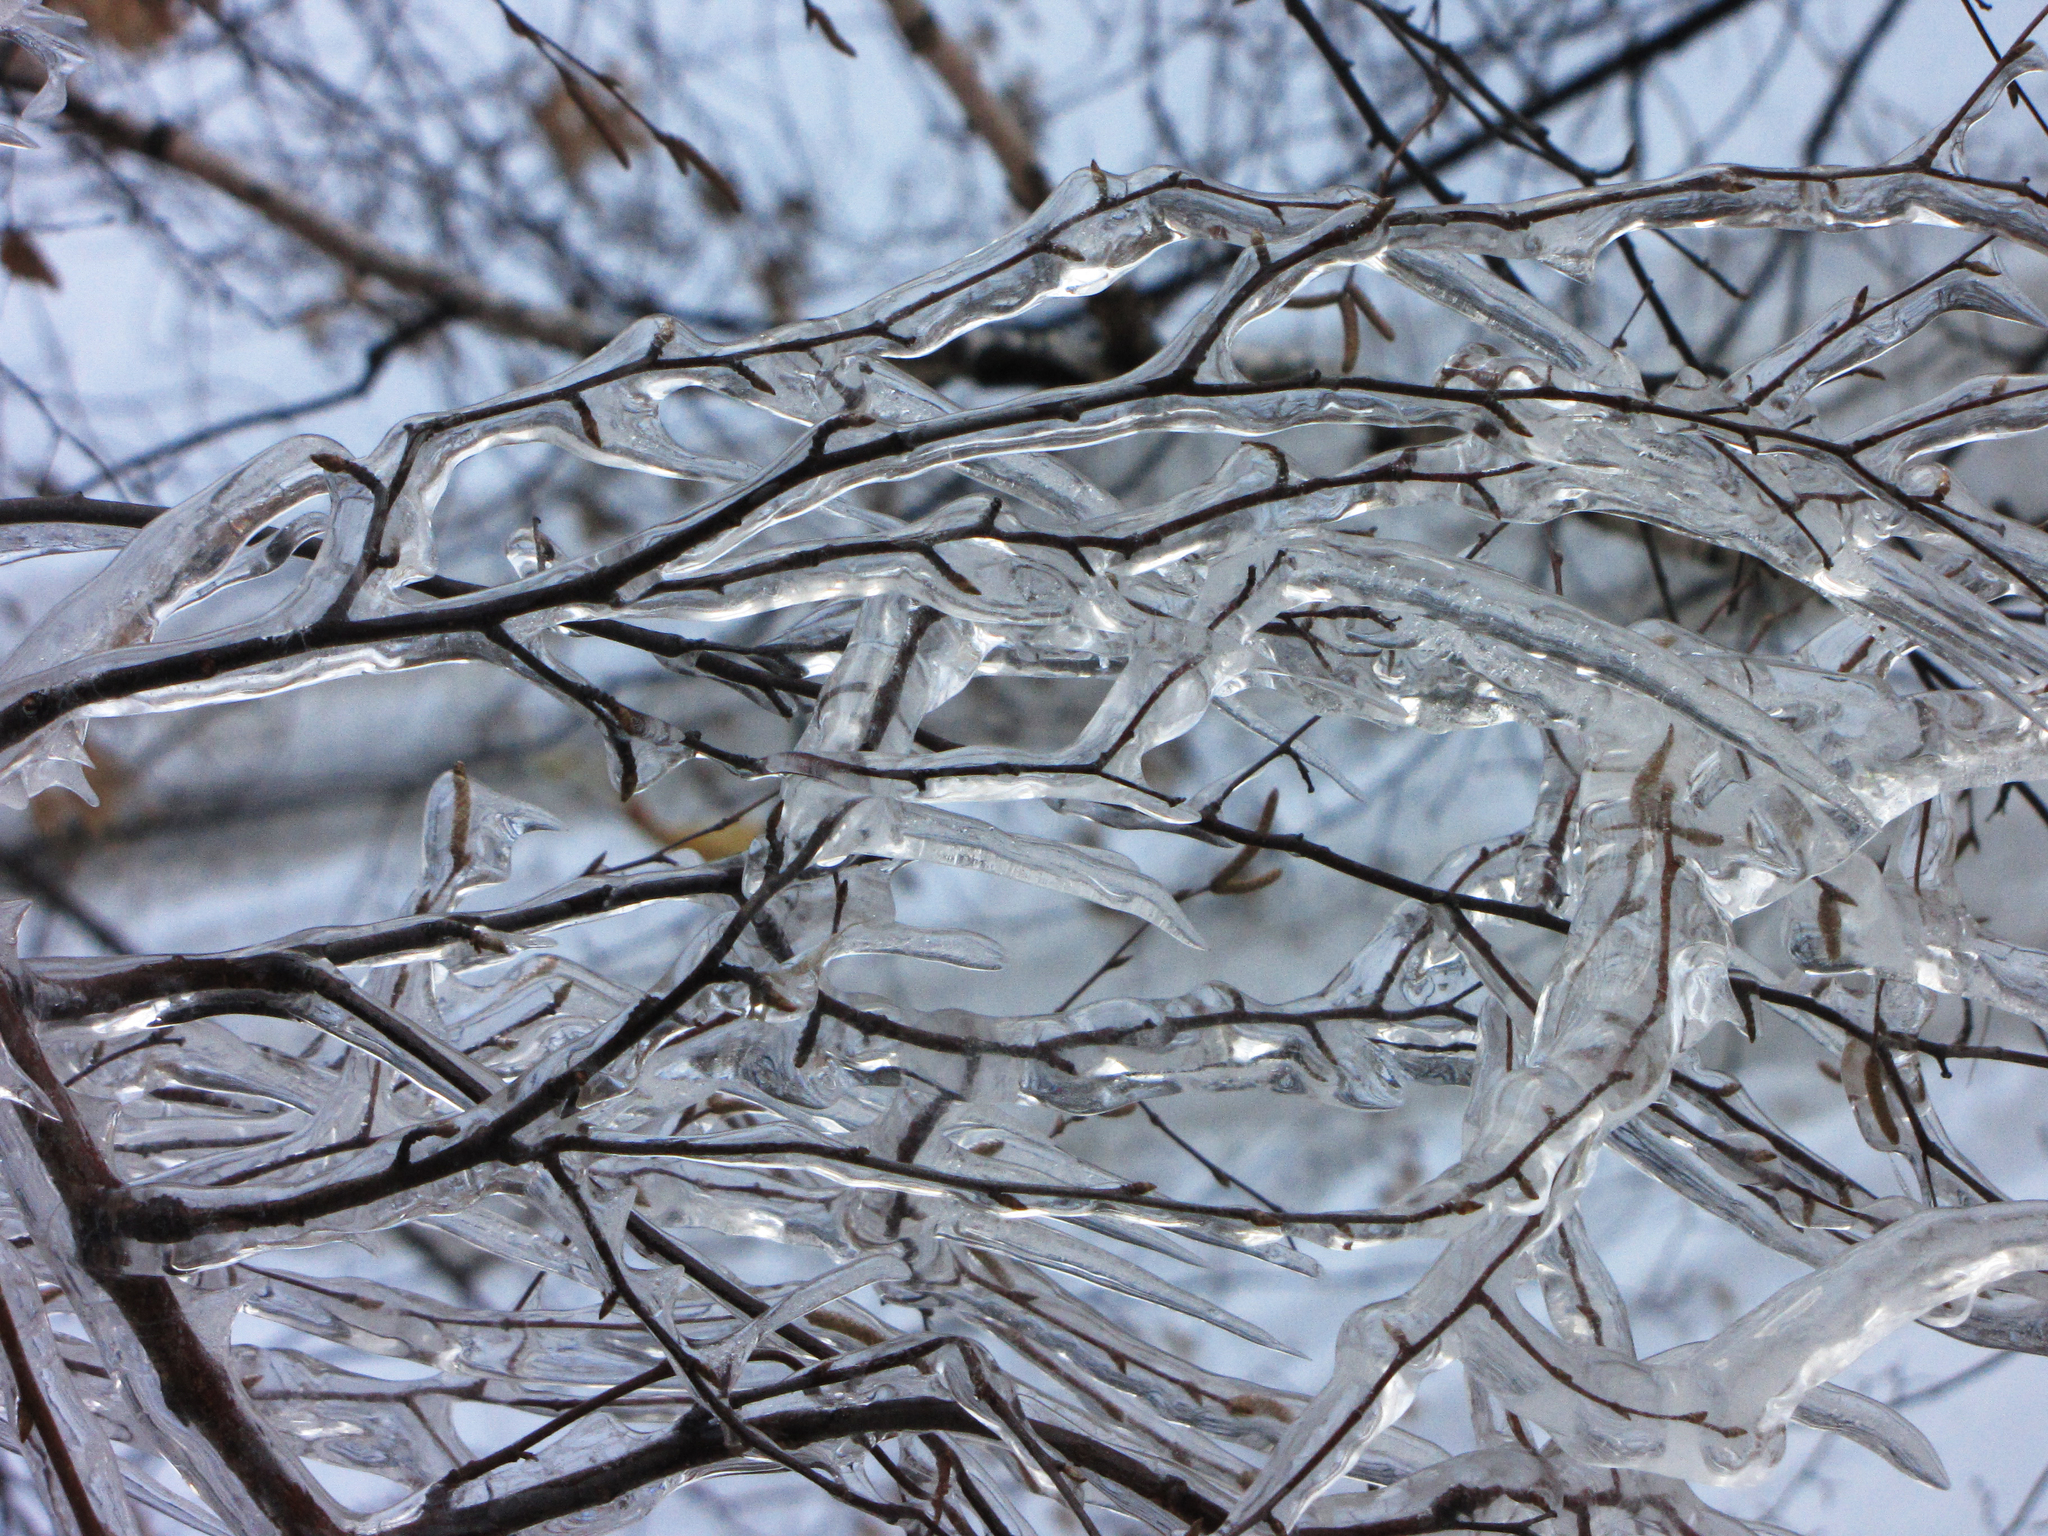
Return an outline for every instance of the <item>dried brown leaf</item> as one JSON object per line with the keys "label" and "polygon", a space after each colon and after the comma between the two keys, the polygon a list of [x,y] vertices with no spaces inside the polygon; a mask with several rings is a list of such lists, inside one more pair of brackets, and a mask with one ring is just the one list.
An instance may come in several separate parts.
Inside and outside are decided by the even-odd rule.
{"label": "dried brown leaf", "polygon": [[142,52],[157,47],[179,33],[186,19],[179,0],[58,0],[52,8],[83,18],[93,36],[127,51]]}
{"label": "dried brown leaf", "polygon": [[845,39],[826,12],[810,0],[805,0],[804,8],[806,28],[819,30],[830,46],[848,57],[857,57],[857,52]]}
{"label": "dried brown leaf", "polygon": [[711,162],[680,136],[661,130],[655,130],[656,138],[668,152],[680,171],[687,176],[694,170],[703,176],[703,194],[706,205],[713,214],[722,218],[736,217],[744,208],[736,187]]}
{"label": "dried brown leaf", "polygon": [[1247,895],[1266,888],[1280,880],[1285,872],[1283,868],[1274,868],[1259,875],[1232,879],[1227,881],[1219,879],[1211,883],[1210,890],[1216,894],[1225,895]]}
{"label": "dried brown leaf", "polygon": [[11,275],[24,281],[55,289],[62,287],[60,278],[31,236],[25,230],[9,227],[0,237],[0,265]]}
{"label": "dried brown leaf", "polygon": [[534,108],[532,116],[563,172],[574,181],[597,153],[607,151],[624,164],[630,164],[630,150],[647,146],[648,136],[631,115],[613,102],[597,98],[559,66],[557,83],[546,99]]}

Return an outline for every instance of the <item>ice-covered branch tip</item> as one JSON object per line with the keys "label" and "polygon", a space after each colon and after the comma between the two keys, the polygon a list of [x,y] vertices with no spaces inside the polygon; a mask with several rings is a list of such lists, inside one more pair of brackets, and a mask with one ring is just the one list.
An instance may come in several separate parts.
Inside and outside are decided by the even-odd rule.
{"label": "ice-covered branch tip", "polygon": [[[402,1489],[375,1529],[426,1533],[620,1525],[706,1467],[792,1470],[868,1514],[963,1535],[1023,1528],[1006,1487],[1179,1526],[1413,1529],[1424,1513],[1563,1532],[1597,1503],[1649,1529],[1741,1530],[1690,1491],[1767,1470],[1794,1419],[1850,1438],[1933,1484],[1941,1458],[1909,1423],[1829,1380],[1888,1331],[1923,1317],[1988,1346],[2048,1352],[2042,1210],[2004,1200],[1945,1130],[1917,1065],[1939,997],[2048,1017],[2048,955],[1985,934],[1956,889],[1961,796],[2048,773],[2048,537],[1975,499],[1935,453],[2048,425],[2048,381],[1975,379],[1849,431],[1821,392],[1951,313],[2048,328],[1994,261],[1997,239],[2048,251],[2048,203],[1963,168],[1967,113],[1932,160],[1825,172],[1727,167],[1504,204],[1409,209],[1352,188],[1267,197],[1173,170],[1072,176],[1011,236],[847,313],[716,346],[657,316],[550,381],[400,425],[367,454],[315,435],[289,438],[139,529],[0,665],[0,737],[15,798],[84,781],[86,724],[460,661],[500,668],[589,719],[627,796],[693,760],[757,781],[762,830],[743,854],[601,862],[556,889],[495,907],[521,838],[556,821],[452,767],[429,795],[419,884],[386,920],[265,938],[224,954],[14,961],[4,1168],[24,1246],[0,1245],[9,1365],[50,1390],[24,1451],[105,1528],[188,1495],[145,1490],[114,1444],[146,1444],[231,1531],[347,1528],[305,1461],[374,1472]],[[989,972],[1007,963],[995,935],[907,922],[891,879],[910,864],[1037,887],[1199,946],[1217,902],[1258,890],[1289,859],[1401,899],[1338,976],[1272,1003],[1218,982],[1172,998],[1088,997],[1138,942],[1079,962],[1047,1012],[1009,1016],[853,991],[853,956]],[[1721,380],[1688,369],[1652,389],[1634,362],[1478,260],[1533,260],[1580,278],[1631,229],[1826,230],[1954,225],[1970,249],[1894,295],[1860,296]],[[1335,716],[1439,734],[1515,721],[1540,731],[1546,759],[1531,824],[1412,879],[1225,803],[1273,765],[1360,794],[1315,724]],[[963,408],[899,366],[978,327],[1109,286],[1172,243],[1232,243],[1243,255],[1161,353],[1122,378]],[[1488,561],[1503,528],[1616,515],[1769,568],[1832,618],[1780,653],[1613,611]],[[1609,1147],[1701,1208],[1814,1270],[1710,1339],[1645,1360],[1578,1201]],[[1320,1204],[1304,1177],[1255,1188],[1172,1132],[1155,1102],[1210,1091],[1383,1112],[1422,1080],[1468,1091],[1460,1154],[1369,1209]],[[1446,1244],[1415,1285],[1351,1315],[1330,1384],[1308,1399],[1217,1368],[1085,1282],[1270,1351],[1287,1330],[1157,1272],[1223,1255],[1316,1279],[1315,1253],[1415,1237]],[[436,508],[465,457],[526,441],[702,487],[688,507],[612,543],[563,556],[535,524],[509,531],[495,584],[445,574]],[[1435,376],[1249,375],[1238,338],[1322,276],[1431,301],[1495,338],[1459,347]],[[1844,1109],[1915,1193],[1880,1197],[1803,1145],[1697,1054],[1710,1031],[1801,1028],[1844,1081]],[[366,1281],[309,1279],[273,1253],[423,1225],[535,1278],[528,1305],[459,1307]],[[1096,686],[1068,740],[1030,748],[940,733],[932,714],[991,676]],[[1056,1138],[1069,1122],[1139,1108],[1229,1192],[1181,1200]],[[1228,846],[1178,893],[1122,850],[974,813],[1001,801]],[[671,434],[662,401],[707,389],[800,429],[770,464],[709,454]],[[1230,440],[1203,472],[1108,488],[1074,449],[1190,432]],[[1454,1456],[1395,1424],[1432,1370],[1466,1368],[1477,1448]],[[800,1280],[749,1286],[710,1257],[708,1233],[770,1238],[824,1255]],[[1299,426],[1377,426],[1396,446],[1307,473],[1283,434]],[[551,936],[631,912],[658,964],[599,965]],[[599,642],[668,669],[631,707],[570,665]],[[972,489],[909,514],[870,492],[945,469]],[[774,716],[749,747],[714,739],[713,687]],[[209,1415],[185,1415],[168,1376],[202,1359],[228,1384]],[[335,1348],[225,1344],[237,1308]],[[517,1406],[540,1424],[490,1443],[457,1405]],[[341,1345],[419,1368],[398,1380],[343,1364]],[[1147,757],[1179,740],[1196,772],[1155,779]]]}
{"label": "ice-covered branch tip", "polygon": [[33,97],[11,123],[0,119],[0,147],[34,148],[37,141],[26,131],[31,124],[47,122],[63,110],[66,98],[65,80],[88,56],[71,39],[69,34],[85,26],[83,19],[51,10],[35,0],[0,0],[0,40],[26,53],[41,70],[42,80]]}

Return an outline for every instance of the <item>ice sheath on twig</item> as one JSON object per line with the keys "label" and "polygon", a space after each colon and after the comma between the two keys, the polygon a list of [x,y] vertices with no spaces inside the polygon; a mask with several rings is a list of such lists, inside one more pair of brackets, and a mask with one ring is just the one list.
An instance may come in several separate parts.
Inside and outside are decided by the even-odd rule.
{"label": "ice sheath on twig", "polygon": [[[1966,132],[2039,53],[2018,51],[1931,147],[1897,164],[1820,172],[1722,166],[1500,205],[1410,208],[1356,189],[1260,195],[1173,170],[1072,175],[1009,237],[848,312],[717,346],[658,316],[556,377],[468,410],[401,422],[372,453],[291,437],[127,536],[51,524],[46,548],[120,547],[0,664],[0,769],[15,800],[84,780],[91,720],[257,698],[357,674],[461,662],[499,667],[587,714],[627,796],[693,759],[773,784],[777,806],[744,855],[603,865],[544,895],[493,907],[519,839],[554,822],[454,767],[433,789],[415,899],[386,921],[278,936],[223,954],[7,961],[1,1329],[22,1448],[67,1530],[135,1530],[139,1505],[230,1532],[603,1530],[707,1471],[781,1467],[882,1520],[994,1536],[1022,1528],[1019,1491],[1176,1529],[1418,1529],[1424,1515],[1561,1533],[1596,1503],[1648,1530],[1740,1530],[1693,1491],[1767,1471],[1795,1419],[1851,1437],[1924,1482],[1946,1481],[1937,1452],[1907,1421],[1829,1381],[1885,1334],[1924,1318],[1989,1346],[2048,1352],[2048,1213],[2001,1197],[1941,1127],[1919,1068],[1918,1027],[1939,994],[2048,1017],[2048,955],[1982,935],[1953,887],[1958,794],[2048,773],[2048,643],[2025,615],[2048,597],[2048,536],[1975,501],[1935,454],[2048,425],[2048,378],[1977,378],[1850,435],[1813,394],[1957,310],[2040,328],[2047,319],[1975,253],[1892,299],[1858,298],[1726,380],[1687,371],[1652,388],[1634,365],[1485,264],[1531,260],[1580,276],[1629,231],[1759,227],[1798,235],[1921,222],[2048,252],[2048,199],[1966,170]],[[910,863],[983,873],[1095,904],[1199,947],[1200,897],[1246,894],[1250,854],[1307,858],[1402,896],[1381,930],[1327,987],[1269,1004],[1222,985],[1004,1018],[845,991],[834,966],[861,954],[988,970],[1005,962],[990,936],[904,922],[890,880]],[[1249,689],[1306,711],[1440,733],[1517,720],[1545,731],[1550,760],[1529,833],[1408,881],[1222,807],[1248,773],[1286,756],[1313,782],[1320,749],[1276,732],[1247,770],[1183,795],[1147,779],[1145,757]],[[1464,1085],[1471,1103],[1457,1159],[1374,1209],[1312,1209],[1290,1191],[1183,1201],[1066,1151],[1057,1127],[1175,1094],[1269,1087],[1372,1114],[1422,1080]],[[1609,513],[1762,563],[1839,611],[1794,655],[1745,654],[1663,621],[1625,625],[1461,553],[1473,528]],[[1606,1147],[1812,1271],[1708,1339],[1645,1359],[1575,1203]],[[1216,293],[1150,361],[1112,380],[961,407],[903,367],[973,329],[1109,286],[1170,244],[1199,238],[1242,251]],[[1312,1249],[1439,1239],[1423,1278],[1342,1324],[1334,1376],[1311,1398],[1203,1368],[1076,1280],[1277,1349],[1275,1331],[1130,1257],[1233,1254],[1316,1275]],[[704,485],[689,511],[573,559],[522,529],[496,585],[452,580],[436,562],[436,506],[464,457],[536,440],[595,463]],[[1342,374],[1249,378],[1240,332],[1329,274],[1413,291],[1489,332],[1426,381]],[[1848,1112],[1918,1193],[1881,1199],[1799,1145],[1695,1054],[1711,1028],[1754,1028],[1761,997],[1839,1057]],[[268,1256],[415,1223],[590,1292],[589,1307],[460,1307],[367,1281],[317,1283]],[[594,640],[635,648],[803,714],[784,750],[754,756],[619,700],[570,664]],[[1109,681],[1069,744],[1033,752],[935,735],[927,717],[986,674]],[[974,814],[1011,800],[1248,850],[1179,896],[1125,854]],[[657,903],[700,913],[647,991],[551,952],[546,933]],[[1069,450],[1170,431],[1232,440],[1206,479],[1140,505],[1091,482]],[[669,435],[660,402],[703,388],[798,424],[798,440],[765,468],[707,454]],[[1452,1457],[1394,1424],[1429,1371],[1466,1368],[1483,1443]],[[803,1282],[749,1287],[692,1248],[692,1230],[775,1237],[827,1255]],[[1308,475],[1272,439],[1310,423],[1383,427],[1401,446]],[[236,1312],[419,1366],[388,1380],[307,1351],[228,1341]],[[860,492],[944,468],[974,489],[913,517],[866,508]],[[343,1510],[306,1459],[382,1476],[402,1493],[371,1518]],[[1800,975],[1764,975],[1730,924],[1775,908]],[[720,624],[764,615],[783,646],[713,671]],[[531,1433],[479,1445],[463,1403],[535,1414]],[[1503,942],[1513,924],[1563,936],[1540,976]],[[303,1026],[303,1049],[279,1051],[237,1027],[252,1015]],[[1893,665],[1910,651],[1957,686],[1916,692]],[[272,601],[208,605],[248,582]]]}

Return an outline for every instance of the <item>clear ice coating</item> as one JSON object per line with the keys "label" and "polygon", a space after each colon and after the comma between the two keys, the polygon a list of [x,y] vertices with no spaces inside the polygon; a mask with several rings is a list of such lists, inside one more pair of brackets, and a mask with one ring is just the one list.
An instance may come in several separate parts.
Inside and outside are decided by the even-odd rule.
{"label": "clear ice coating", "polygon": [[[91,719],[257,698],[361,673],[457,663],[501,667],[587,715],[626,795],[693,758],[754,778],[778,803],[746,853],[600,864],[550,892],[503,904],[518,841],[557,824],[454,764],[428,797],[419,881],[403,911],[203,955],[5,961],[0,1307],[14,1436],[64,1530],[139,1532],[139,1509],[235,1536],[614,1528],[692,1477],[783,1467],[880,1519],[1001,1535],[1027,1527],[1013,1490],[1126,1514],[1160,1531],[1399,1527],[1450,1508],[1486,1529],[1687,1531],[1743,1533],[1695,1492],[1768,1472],[1794,1421],[1847,1437],[1923,1483],[1947,1485],[1939,1451],[1900,1414],[1831,1381],[1888,1333],[1923,1320],[1986,1347],[2048,1352],[2048,1206],[2004,1199],[1943,1129],[1922,1074],[1920,1029],[1942,996],[2048,1023],[2048,955],[1983,932],[1953,878],[1967,791],[2048,776],[2048,534],[1980,503],[1930,454],[2048,426],[2048,379],[1979,377],[1839,438],[1814,393],[1956,311],[2048,328],[1992,263],[1996,241],[2048,253],[2048,198],[1966,172],[1961,140],[2028,51],[1926,152],[1874,170],[1717,168],[1490,207],[1402,208],[1353,188],[1268,197],[1174,170],[1074,174],[1011,236],[849,312],[717,346],[658,316],[558,376],[462,413],[404,421],[366,456],[310,435],[284,441],[129,535],[60,524],[11,534],[0,556],[113,551],[0,665],[0,783],[14,802],[85,780]],[[1270,1002],[1216,982],[1167,998],[1076,994],[1050,1013],[1004,1017],[855,991],[839,962],[870,955],[988,972],[1007,963],[993,937],[904,921],[891,877],[919,862],[1082,901],[1200,948],[1200,906],[1291,835],[1220,818],[1250,768],[1175,794],[1147,779],[1144,758],[1217,714],[1272,760],[1293,747],[1256,701],[1439,734],[1517,720],[1542,732],[1546,767],[1527,831],[1451,858],[1325,986]],[[1579,277],[1633,229],[1813,232],[1914,223],[1968,232],[1969,251],[1891,296],[1860,295],[1726,378],[1661,382],[1484,264],[1529,259]],[[1177,1201],[1054,1140],[1062,1125],[1197,1093],[1282,1092],[1361,1114],[1393,1109],[1421,1082],[1467,1094],[1458,1154],[1371,1210],[1299,1209],[1232,1189]],[[1413,532],[1596,514],[1632,519],[1766,565],[1838,614],[1794,654],[1744,654],[1663,622],[1625,625]],[[1235,245],[1237,264],[1162,352],[1119,379],[961,407],[902,366],[977,327],[1105,288],[1172,243]],[[1576,1201],[1606,1149],[1809,1272],[1710,1337],[1646,1358]],[[513,531],[495,586],[438,575],[436,508],[465,457],[524,442],[703,488],[686,512],[569,559],[535,526]],[[1283,1340],[1149,1261],[1255,1260],[1314,1280],[1316,1252],[1416,1238],[1443,1244],[1418,1281],[1342,1322],[1333,1375],[1311,1396],[1204,1368],[1147,1319],[1171,1313],[1271,1353]],[[1429,380],[1247,377],[1238,333],[1330,273],[1402,285],[1485,331]],[[764,622],[782,647],[749,696],[799,703],[783,749],[752,759],[610,696],[561,653],[623,637],[702,677],[713,625]],[[1755,1031],[1765,1005],[1838,1068],[1849,1114],[1914,1195],[1878,1195],[1800,1144],[1697,1050],[1715,1026]],[[409,1226],[584,1289],[587,1306],[459,1306],[377,1282],[300,1274],[280,1254]],[[979,676],[1107,683],[1068,741],[1028,750],[937,735],[926,719]],[[1246,849],[1206,891],[1174,891],[1123,853],[997,821],[1007,801]],[[1153,500],[1112,495],[1067,456],[1076,447],[1175,432],[1230,440],[1214,471]],[[696,913],[651,991],[556,952],[546,934],[663,903]],[[659,404],[693,388],[774,414],[796,434],[771,464],[707,455],[670,436]],[[1396,1424],[1431,1372],[1465,1369],[1477,1448],[1454,1455]],[[1334,422],[1416,434],[1337,473],[1300,474],[1273,435]],[[809,1278],[749,1286],[691,1247],[706,1232],[816,1250]],[[971,488],[918,514],[876,512],[859,493],[947,468]],[[71,58],[41,7],[0,0],[0,29],[62,75]],[[387,1377],[305,1348],[230,1339],[238,1315],[335,1347],[407,1363]],[[306,1463],[373,1473],[400,1491],[370,1515],[343,1509]],[[1736,941],[1739,919],[1774,921],[1790,969],[1777,975]],[[461,1404],[524,1412],[534,1432],[488,1440]],[[235,1024],[257,1014],[306,1027],[305,1048],[283,1051]],[[1295,761],[1362,799],[1339,756],[1304,742]],[[1535,958],[1503,946],[1517,925],[1557,936]],[[1955,685],[1909,686],[1909,654]]]}
{"label": "clear ice coating", "polygon": [[0,0],[0,39],[26,53],[43,71],[42,83],[12,123],[0,118],[0,148],[34,148],[38,141],[27,132],[27,125],[46,122],[61,112],[67,99],[66,79],[87,57],[69,34],[86,26],[83,18],[52,10],[34,0]]}

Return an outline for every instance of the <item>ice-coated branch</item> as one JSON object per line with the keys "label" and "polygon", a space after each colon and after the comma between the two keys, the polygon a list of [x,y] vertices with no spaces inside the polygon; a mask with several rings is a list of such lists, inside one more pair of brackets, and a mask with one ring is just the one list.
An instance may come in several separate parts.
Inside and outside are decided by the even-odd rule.
{"label": "ice-coated branch", "polygon": [[[472,407],[402,421],[371,451],[293,436],[156,517],[40,520],[5,554],[113,550],[0,664],[0,774],[16,801],[84,780],[92,719],[213,706],[421,666],[494,667],[557,698],[598,730],[624,797],[689,762],[759,781],[752,846],[713,864],[669,849],[506,902],[519,842],[558,824],[451,763],[427,801],[418,883],[383,919],[267,936],[220,954],[8,959],[0,1009],[7,1221],[0,1341],[22,1405],[20,1445],[79,1531],[135,1529],[126,1445],[162,1460],[228,1531],[496,1532],[618,1526],[691,1476],[777,1467],[869,1515],[954,1536],[1022,1532],[1013,1489],[1175,1530],[1504,1531],[1744,1529],[1691,1491],[1767,1470],[1794,1420],[1851,1438],[1923,1482],[1945,1482],[1938,1451],[1898,1415],[1831,1382],[1887,1333],[1924,1319],[1986,1346],[2048,1352],[2048,1215],[2002,1197],[1940,1121],[1921,1060],[2048,1065],[2040,1053],[1926,1033],[1937,995],[2048,1020],[2048,959],[1985,931],[1954,881],[1967,791],[2048,775],[2048,537],[1974,498],[1935,454],[2048,426],[2048,383],[1977,377],[1850,430],[1824,391],[1948,315],[2048,328],[1995,264],[2001,243],[2048,252],[2048,198],[1967,170],[1964,139],[1987,99],[2042,60],[2022,49],[1927,153],[1865,169],[1717,167],[1503,203],[1413,206],[1355,187],[1266,196],[1172,169],[1071,175],[1009,236],[851,310],[723,345],[651,316],[555,377]],[[1581,279],[1631,231],[1871,229],[1950,226],[1968,247],[1892,294],[1859,295],[1728,376],[1653,379],[1501,269],[1533,262]],[[1514,722],[1544,744],[1530,824],[1414,878],[1229,802],[1270,767],[1368,799],[1310,726],[1332,716],[1436,734]],[[1339,1114],[1388,1111],[1422,1081],[1465,1093],[1459,1154],[1369,1207],[1328,1208],[1297,1182],[1266,1189],[1172,1131],[1157,1105],[1175,1094],[1310,1095]],[[1775,651],[1622,615],[1485,558],[1502,529],[1616,515],[1771,571],[1827,620]],[[1639,1360],[1628,1308],[1578,1203],[1610,1147],[1672,1191],[1812,1270],[1709,1339]],[[1117,378],[961,405],[905,366],[981,328],[1112,287],[1169,246],[1199,239],[1240,253],[1175,337]],[[1217,982],[1164,998],[1098,995],[1150,928],[1198,951],[1215,909],[1292,863],[1397,902],[1347,966],[1268,1002]],[[894,880],[913,864],[943,883],[984,876],[1121,915],[1124,947],[1074,960],[1058,1007],[1011,1016],[859,991],[857,956],[988,973],[1008,963],[994,936],[906,920]],[[534,526],[512,532],[496,583],[443,570],[438,508],[464,459],[527,442],[690,486],[661,521],[563,558]],[[1409,1289],[1344,1310],[1333,1377],[1306,1397],[1256,1379],[1287,1330],[1159,1271],[1228,1256],[1322,1282],[1314,1253],[1418,1238],[1445,1244]],[[1483,333],[1426,377],[1253,371],[1240,337],[1321,277],[1432,303]],[[1880,1197],[1779,1126],[1698,1052],[1711,1033],[1763,1027],[1827,1053],[1857,1127],[1917,1193]],[[467,1244],[588,1303],[492,1307],[292,1272],[277,1252],[404,1229]],[[765,718],[746,740],[617,696],[585,659],[600,646],[730,688]],[[1071,1124],[1139,1109],[1221,1186],[1183,1199],[1056,1139]],[[672,436],[661,402],[693,388],[772,414],[792,429],[772,463],[741,463]],[[1094,689],[1062,734],[1019,747],[948,702],[1004,676]],[[1177,433],[1227,440],[1204,474],[1113,491],[1079,449]],[[1432,1371],[1466,1370],[1478,1446],[1453,1455],[1396,1424]],[[238,1313],[418,1368],[389,1379],[228,1331]],[[632,913],[660,963],[614,973],[553,936]],[[752,1285],[721,1267],[707,1233],[815,1250],[802,1277]],[[1180,889],[1097,827],[1208,842],[1219,866]],[[1286,433],[1299,426],[1381,428],[1349,463],[1298,468]],[[343,1508],[308,1462],[376,1473],[401,1491],[371,1514]],[[1157,765],[1215,721],[1240,734],[1192,780]],[[1153,1322],[1168,1313],[1247,1346],[1213,1369]],[[527,1413],[528,1428],[486,1444],[462,1404]],[[914,512],[874,492],[945,471],[944,491]]]}

